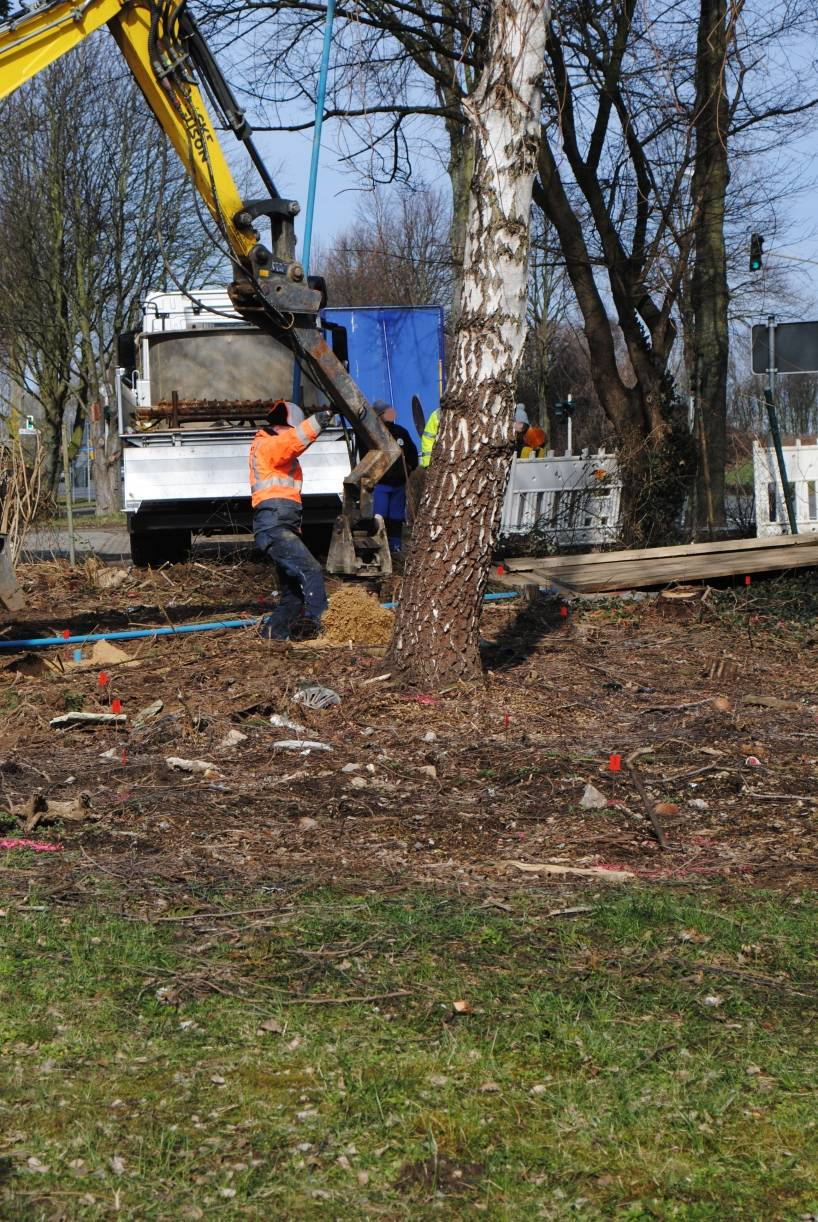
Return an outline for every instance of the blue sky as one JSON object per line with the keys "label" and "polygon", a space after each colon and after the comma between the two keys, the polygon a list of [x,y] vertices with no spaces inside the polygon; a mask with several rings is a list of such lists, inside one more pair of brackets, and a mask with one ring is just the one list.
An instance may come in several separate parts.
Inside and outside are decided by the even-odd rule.
{"label": "blue sky", "polygon": [[[764,229],[767,267],[788,269],[797,300],[784,303],[772,293],[772,276],[758,278],[758,317],[774,310],[783,319],[818,318],[818,190],[811,184],[818,176],[818,131],[808,129],[818,117],[805,115],[802,140],[779,145],[750,170],[753,174],[767,177],[777,198],[774,207],[774,228],[750,218],[747,225],[748,242],[751,227]],[[369,189],[360,174],[341,159],[347,146],[337,121],[329,120],[324,127],[313,234],[324,246],[353,220]],[[303,232],[312,141],[312,130],[293,133],[260,133],[257,139],[282,193],[298,200],[303,208],[296,225],[299,245]],[[771,84],[788,67],[808,82],[815,73],[815,89],[818,93],[818,71],[815,67],[816,46],[806,40],[788,48],[786,64],[780,55],[758,67],[761,87]],[[447,178],[436,149],[441,147],[434,121],[425,120],[434,131],[420,129],[421,139],[415,139],[420,176],[430,185],[447,187]],[[241,64],[224,64],[235,85],[241,87]],[[253,102],[248,104],[248,118],[253,122]],[[781,191],[780,183],[792,183],[792,189]],[[302,122],[306,116],[300,107],[296,117]],[[311,270],[321,272],[314,264]]]}

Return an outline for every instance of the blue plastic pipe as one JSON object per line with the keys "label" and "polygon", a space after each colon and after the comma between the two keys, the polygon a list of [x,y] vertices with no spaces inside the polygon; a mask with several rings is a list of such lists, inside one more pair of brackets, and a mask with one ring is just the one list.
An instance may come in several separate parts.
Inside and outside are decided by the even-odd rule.
{"label": "blue plastic pipe", "polygon": [[[68,646],[78,646],[101,641],[123,641],[155,637],[177,636],[196,632],[254,627],[260,623],[258,619],[237,619],[221,621],[115,631],[65,637],[37,638],[9,640],[0,639],[0,650],[13,650]],[[517,598],[518,594],[512,591],[485,595],[484,602],[500,601]],[[394,601],[381,604],[385,609],[393,609],[397,605]]]}
{"label": "blue plastic pipe", "polygon": [[[305,277],[309,275],[312,235],[324,111],[335,6],[335,0],[327,0],[326,18],[316,104],[313,140],[301,259]],[[296,359],[293,370],[293,402],[301,404],[302,370]]]}
{"label": "blue plastic pipe", "polygon": [[117,631],[65,637],[35,638],[20,640],[0,640],[0,650],[7,649],[54,647],[76,645],[102,641],[131,640],[150,637],[171,636],[203,631],[251,627],[257,625],[258,619],[252,620],[231,620],[212,622]]}
{"label": "blue plastic pipe", "polygon": [[309,181],[301,262],[304,268],[305,275],[309,275],[311,244],[324,111],[335,7],[335,0],[327,0],[326,16],[321,63],[319,75]]}

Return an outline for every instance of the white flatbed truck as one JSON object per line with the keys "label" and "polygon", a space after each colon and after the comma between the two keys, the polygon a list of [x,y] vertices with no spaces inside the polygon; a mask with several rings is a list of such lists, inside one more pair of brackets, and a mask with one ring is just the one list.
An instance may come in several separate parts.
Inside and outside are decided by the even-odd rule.
{"label": "white flatbed truck", "polygon": [[[190,294],[153,292],[144,300],[140,330],[120,336],[115,386],[118,426],[122,442],[123,494],[133,562],[140,566],[184,559],[189,551],[193,534],[243,533],[251,529],[248,471],[248,446],[274,400],[293,398],[293,356],[275,339],[241,320],[223,290],[202,290]],[[352,469],[353,435],[341,427],[330,427],[302,457],[304,522],[307,531],[317,527],[328,537],[340,511],[344,479]],[[301,380],[305,412],[326,405],[325,397],[306,379]]]}

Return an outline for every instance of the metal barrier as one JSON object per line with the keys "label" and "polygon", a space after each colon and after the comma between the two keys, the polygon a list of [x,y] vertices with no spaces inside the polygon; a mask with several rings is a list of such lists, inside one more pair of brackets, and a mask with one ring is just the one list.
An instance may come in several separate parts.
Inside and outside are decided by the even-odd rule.
{"label": "metal barrier", "polygon": [[[753,441],[753,459],[755,494],[756,532],[758,537],[776,536],[790,533],[781,479],[772,442]],[[818,532],[818,444],[798,440],[792,445],[783,445],[783,451],[788,480],[794,492],[796,519],[799,533]]]}
{"label": "metal barrier", "polygon": [[602,450],[594,454],[585,449],[579,456],[571,455],[555,456],[552,451],[542,458],[514,459],[502,512],[501,533],[507,535],[535,533],[549,537],[557,546],[590,545],[616,542],[619,536],[621,507],[621,488],[615,456]]}

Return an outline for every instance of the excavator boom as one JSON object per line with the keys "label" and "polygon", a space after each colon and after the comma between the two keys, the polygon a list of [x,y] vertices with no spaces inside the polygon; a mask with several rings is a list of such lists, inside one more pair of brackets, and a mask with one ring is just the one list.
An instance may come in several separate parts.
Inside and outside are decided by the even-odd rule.
{"label": "excavator boom", "polygon": [[[295,255],[294,220],[300,209],[295,201],[281,198],[254,144],[250,126],[187,7],[187,0],[174,5],[152,0],[55,0],[11,11],[0,23],[0,98],[5,97],[103,26],[107,25],[156,118],[166,134],[229,247],[235,271],[229,294],[239,314],[287,347],[312,381],[323,390],[333,407],[349,422],[366,454],[345,480],[342,512],[335,529],[328,565],[332,572],[372,575],[391,571],[383,525],[373,515],[372,492],[379,479],[400,456],[399,447],[323,337],[318,321],[323,301],[322,282],[307,278]],[[244,199],[236,185],[219,138],[216,122],[243,143],[268,195],[262,199]],[[270,244],[262,244],[256,227],[261,218],[270,222]]]}

